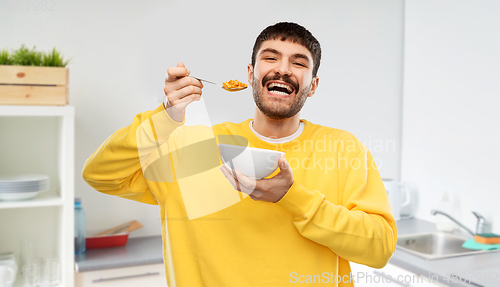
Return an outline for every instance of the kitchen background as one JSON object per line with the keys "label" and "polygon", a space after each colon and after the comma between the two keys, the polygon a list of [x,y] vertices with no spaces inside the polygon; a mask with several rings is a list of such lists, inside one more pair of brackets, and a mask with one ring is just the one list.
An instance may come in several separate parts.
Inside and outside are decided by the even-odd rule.
{"label": "kitchen background", "polygon": [[[0,48],[18,49],[21,44],[45,50],[55,47],[72,60],[70,64],[70,104],[76,107],[76,127],[75,164],[76,196],[81,197],[87,216],[87,231],[93,233],[136,219],[145,226],[130,235],[136,237],[160,234],[159,208],[97,193],[81,179],[81,170],[86,159],[110,135],[119,128],[129,125],[136,114],[156,107],[161,104],[166,69],[181,61],[197,76],[218,82],[236,79],[247,81],[246,71],[255,38],[262,29],[279,21],[295,21],[307,27],[322,43],[323,57],[319,72],[320,86],[314,97],[308,99],[301,116],[312,122],[350,131],[370,148],[384,178],[398,179],[409,184],[417,199],[414,211],[416,217],[433,221],[430,210],[435,207],[446,189],[457,209],[457,218],[474,230],[475,219],[470,210],[478,211],[493,223],[493,231],[500,234],[500,214],[497,206],[500,201],[499,158],[496,147],[500,144],[499,115],[496,111],[500,105],[499,89],[500,63],[500,20],[493,16],[500,14],[500,2],[494,0],[468,1],[464,0],[290,1],[254,1],[238,4],[234,1],[60,1],[48,1],[54,11],[37,11],[25,1],[0,0]],[[190,123],[207,122],[207,117],[212,124],[228,121],[239,122],[253,116],[255,106],[249,89],[237,94],[228,94],[220,89],[206,85],[203,101],[187,109]],[[37,144],[44,144],[44,138],[37,138]]]}

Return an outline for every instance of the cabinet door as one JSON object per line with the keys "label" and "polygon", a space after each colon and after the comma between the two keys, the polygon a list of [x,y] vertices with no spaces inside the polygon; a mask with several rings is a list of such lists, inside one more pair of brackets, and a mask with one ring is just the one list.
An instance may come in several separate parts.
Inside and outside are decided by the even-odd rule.
{"label": "cabinet door", "polygon": [[118,286],[123,287],[135,287],[139,286],[158,287],[163,287],[167,286],[164,265],[162,264],[157,264],[153,265],[146,265],[131,267],[111,269],[97,271],[77,273],[75,275],[75,287],[114,287]]}

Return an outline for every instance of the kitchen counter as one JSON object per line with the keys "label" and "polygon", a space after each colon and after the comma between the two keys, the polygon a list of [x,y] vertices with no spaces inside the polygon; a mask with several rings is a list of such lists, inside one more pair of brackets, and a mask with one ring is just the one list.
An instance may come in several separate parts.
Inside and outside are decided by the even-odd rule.
{"label": "kitchen counter", "polygon": [[[435,278],[438,282],[449,286],[466,287],[474,286],[495,287],[500,286],[500,252],[492,252],[488,253],[431,260],[427,260],[412,254],[408,253],[397,248],[393,256],[390,261],[390,263],[417,274],[420,274],[428,278]],[[398,230],[398,236],[421,233],[426,233],[436,231],[435,224],[430,222],[418,219],[406,219],[397,222]],[[473,237],[470,234],[457,230],[453,234],[469,239]],[[460,283],[458,278],[452,282],[451,274],[455,275],[463,279]],[[467,279],[471,283],[464,283]],[[450,279],[447,282],[446,278]],[[431,277],[436,275],[438,277]]]}
{"label": "kitchen counter", "polygon": [[152,264],[163,264],[162,241],[161,236],[150,236],[148,237],[143,237],[129,238],[127,244],[121,247],[106,248],[100,249],[92,249],[86,250],[85,254],[81,255],[75,255],[75,272],[86,272],[100,270],[127,267]]}
{"label": "kitchen counter", "polygon": [[[396,248],[390,263],[417,274],[434,278],[440,283],[455,287],[469,287],[473,286],[496,287],[500,286],[500,252],[454,257],[445,259],[427,260]],[[133,266],[163,263],[162,252],[162,241],[161,236],[130,238],[126,246],[113,248],[87,250],[85,255],[75,255],[75,267],[77,272],[83,272]],[[406,219],[397,222],[399,236],[403,235],[432,232],[436,231],[434,223],[418,219]],[[452,283],[451,274],[467,279],[476,284],[462,283]],[[458,230],[453,233],[466,238],[471,238],[470,234]],[[486,275],[491,279],[486,283]],[[446,282],[446,278],[451,279]],[[492,282],[494,278],[497,282]]]}

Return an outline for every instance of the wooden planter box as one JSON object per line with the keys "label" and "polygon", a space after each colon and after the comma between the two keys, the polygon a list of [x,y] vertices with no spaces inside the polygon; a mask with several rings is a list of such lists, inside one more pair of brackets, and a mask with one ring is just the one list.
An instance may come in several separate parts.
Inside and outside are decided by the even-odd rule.
{"label": "wooden planter box", "polygon": [[69,69],[62,67],[46,67],[22,66],[0,65],[0,105],[55,105],[60,106],[68,104],[68,89]]}

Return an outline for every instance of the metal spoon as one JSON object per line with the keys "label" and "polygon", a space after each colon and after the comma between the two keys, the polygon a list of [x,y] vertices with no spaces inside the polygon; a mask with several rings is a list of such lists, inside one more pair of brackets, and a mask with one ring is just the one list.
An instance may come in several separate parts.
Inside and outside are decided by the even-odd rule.
{"label": "metal spoon", "polygon": [[[231,88],[220,87],[223,89],[230,92],[234,92],[243,90],[247,88],[248,87]],[[191,76],[192,77],[200,81],[212,84],[219,86],[219,85],[213,82],[199,78]]]}

